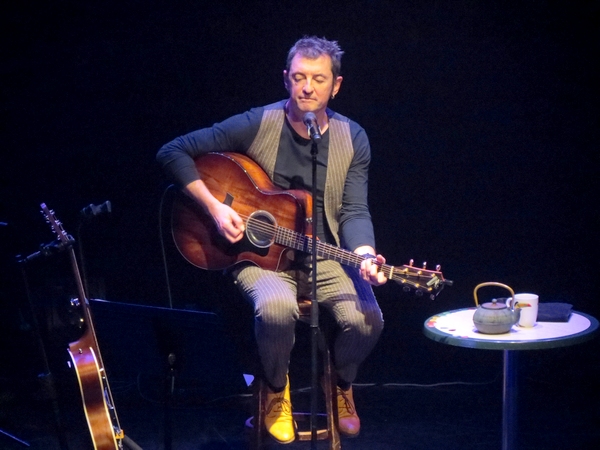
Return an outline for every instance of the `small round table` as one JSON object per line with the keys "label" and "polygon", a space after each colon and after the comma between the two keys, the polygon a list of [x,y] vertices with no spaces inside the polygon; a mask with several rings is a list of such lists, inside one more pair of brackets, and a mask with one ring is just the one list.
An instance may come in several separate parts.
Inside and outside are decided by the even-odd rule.
{"label": "small round table", "polygon": [[525,328],[518,326],[513,326],[509,332],[501,334],[484,334],[477,331],[473,323],[473,315],[476,309],[472,307],[442,313],[432,316],[424,322],[424,334],[429,338],[435,341],[450,345],[472,348],[498,350],[503,350],[503,408],[502,431],[502,450],[510,450],[515,448],[516,400],[516,369],[514,351],[519,350],[544,349],[568,346],[583,342],[592,338],[598,329],[598,321],[593,317],[580,312],[572,312],[568,322],[537,322],[533,328]]}

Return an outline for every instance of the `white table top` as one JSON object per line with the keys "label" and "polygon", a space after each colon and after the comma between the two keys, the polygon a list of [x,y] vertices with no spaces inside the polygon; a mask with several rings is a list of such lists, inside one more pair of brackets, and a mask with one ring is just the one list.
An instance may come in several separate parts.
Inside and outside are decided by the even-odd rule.
{"label": "white table top", "polygon": [[598,320],[588,315],[577,312],[573,312],[568,322],[537,322],[535,326],[530,328],[521,327],[517,325],[513,326],[509,332],[501,334],[485,334],[478,331],[474,326],[473,317],[476,308],[472,307],[441,313],[431,317],[424,323],[424,332],[431,339],[452,345],[467,347],[494,349],[510,349],[519,350],[557,347],[570,345],[591,338],[598,327]]}

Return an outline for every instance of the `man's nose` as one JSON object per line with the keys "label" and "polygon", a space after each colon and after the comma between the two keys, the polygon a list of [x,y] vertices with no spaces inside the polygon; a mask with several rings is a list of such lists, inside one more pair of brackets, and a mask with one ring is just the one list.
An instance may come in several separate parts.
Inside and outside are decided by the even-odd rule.
{"label": "man's nose", "polygon": [[312,81],[309,77],[309,79],[307,79],[305,84],[303,88],[304,91],[307,92],[313,92]]}

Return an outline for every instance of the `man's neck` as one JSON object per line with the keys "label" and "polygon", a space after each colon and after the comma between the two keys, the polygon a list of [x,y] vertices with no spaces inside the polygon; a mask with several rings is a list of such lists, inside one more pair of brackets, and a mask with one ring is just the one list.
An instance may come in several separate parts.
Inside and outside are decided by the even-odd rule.
{"label": "man's neck", "polygon": [[[288,120],[293,129],[301,136],[307,139],[310,139],[306,126],[303,121],[304,117],[303,113],[295,111],[294,109],[290,107],[290,102],[288,101],[285,105],[284,109]],[[321,133],[325,133],[328,128],[328,119],[327,114],[325,109],[315,113],[320,129]]]}

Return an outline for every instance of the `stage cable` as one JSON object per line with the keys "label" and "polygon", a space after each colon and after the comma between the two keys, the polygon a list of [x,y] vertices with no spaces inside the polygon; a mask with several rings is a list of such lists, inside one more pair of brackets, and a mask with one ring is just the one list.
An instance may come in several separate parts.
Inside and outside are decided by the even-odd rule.
{"label": "stage cable", "polygon": [[164,269],[166,286],[169,305],[169,309],[173,309],[173,303],[168,266],[167,259],[164,236],[163,229],[164,208],[165,200],[168,192],[172,190],[175,186],[171,183],[162,193],[159,205],[159,240],[161,248]]}

